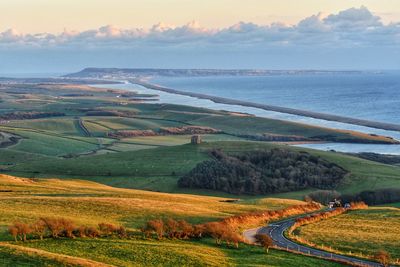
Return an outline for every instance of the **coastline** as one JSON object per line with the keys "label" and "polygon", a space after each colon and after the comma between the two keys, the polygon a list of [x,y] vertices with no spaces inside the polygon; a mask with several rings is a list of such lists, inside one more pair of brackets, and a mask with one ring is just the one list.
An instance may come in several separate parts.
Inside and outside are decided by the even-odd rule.
{"label": "coastline", "polygon": [[260,104],[247,101],[237,100],[228,98],[220,97],[197,93],[182,91],[157,85],[142,81],[143,80],[130,79],[129,82],[142,86],[149,89],[161,91],[168,93],[182,95],[202,99],[210,100],[216,103],[231,105],[235,105],[247,107],[256,108],[264,110],[294,115],[307,117],[324,120],[350,124],[384,130],[391,131],[395,131],[400,132],[400,125],[398,124],[386,123],[361,119],[316,112],[283,107],[263,104]]}

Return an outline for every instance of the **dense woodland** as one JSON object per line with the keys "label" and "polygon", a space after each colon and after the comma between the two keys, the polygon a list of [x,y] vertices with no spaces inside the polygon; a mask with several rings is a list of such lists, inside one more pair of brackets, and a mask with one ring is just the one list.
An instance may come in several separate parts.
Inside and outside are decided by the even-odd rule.
{"label": "dense woodland", "polygon": [[331,189],[336,187],[347,173],[347,171],[337,165],[327,161],[319,157],[311,155],[305,152],[297,152],[279,148],[266,151],[262,151],[250,152],[237,155],[229,155],[220,150],[214,150],[210,152],[213,158],[212,160],[208,160],[200,163],[186,175],[179,179],[178,184],[180,187],[191,188],[199,188],[217,190],[235,194],[261,194],[293,191],[311,187],[323,189]]}

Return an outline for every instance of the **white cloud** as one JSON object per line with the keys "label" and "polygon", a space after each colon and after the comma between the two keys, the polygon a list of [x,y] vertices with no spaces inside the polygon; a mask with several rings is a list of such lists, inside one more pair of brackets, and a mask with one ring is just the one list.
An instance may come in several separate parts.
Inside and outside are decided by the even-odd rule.
{"label": "white cloud", "polygon": [[352,47],[382,45],[398,45],[400,41],[400,23],[395,23],[384,25],[379,17],[374,15],[365,7],[353,8],[323,17],[320,13],[304,19],[296,25],[289,26],[281,23],[276,23],[264,26],[251,23],[240,22],[227,28],[221,29],[209,29],[202,27],[195,21],[182,26],[176,26],[160,23],[148,29],[135,28],[131,29],[123,29],[109,25],[97,29],[80,32],[74,31],[65,31],[57,35],[45,33],[41,34],[21,34],[11,29],[0,34],[0,47],[27,48],[58,48],[79,47],[88,49],[110,47],[120,49],[147,46],[157,47],[184,46],[188,47],[203,45],[207,47],[221,44],[231,47],[243,45],[250,46],[278,46],[282,45],[287,46],[309,45],[311,46]]}
{"label": "white cloud", "polygon": [[336,14],[317,14],[304,19],[295,25],[288,25],[281,23],[275,23],[268,25],[259,25],[249,22],[241,22],[222,29],[206,28],[195,22],[180,26],[159,23],[147,29],[139,28],[123,29],[110,25],[86,31],[75,31],[65,30],[59,34],[42,33],[38,34],[22,34],[13,29],[0,33],[0,72],[35,72],[39,70],[52,72],[57,71],[73,71],[88,66],[123,67],[232,68],[325,68],[376,69],[383,68],[400,69],[400,22],[385,24],[365,7],[348,9]]}

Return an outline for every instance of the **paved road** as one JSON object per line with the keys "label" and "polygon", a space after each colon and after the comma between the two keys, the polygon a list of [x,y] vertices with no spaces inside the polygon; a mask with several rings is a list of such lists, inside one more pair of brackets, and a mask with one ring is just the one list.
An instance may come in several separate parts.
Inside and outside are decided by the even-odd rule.
{"label": "paved road", "polygon": [[328,259],[343,260],[354,263],[359,265],[371,267],[378,267],[383,266],[378,263],[360,259],[342,255],[332,253],[325,251],[312,248],[300,245],[288,239],[284,236],[284,232],[295,223],[295,219],[291,219],[283,221],[279,222],[276,222],[265,227],[261,227],[245,231],[243,236],[251,243],[255,243],[255,238],[253,237],[257,234],[266,234],[270,236],[273,240],[275,245],[282,248],[292,251],[299,252],[313,256],[322,257]]}

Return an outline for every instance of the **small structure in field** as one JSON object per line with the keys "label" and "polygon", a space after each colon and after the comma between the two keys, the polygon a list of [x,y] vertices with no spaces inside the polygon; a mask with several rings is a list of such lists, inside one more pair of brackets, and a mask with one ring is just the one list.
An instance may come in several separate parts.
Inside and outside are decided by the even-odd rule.
{"label": "small structure in field", "polygon": [[334,201],[329,202],[328,207],[330,209],[341,207],[342,207],[341,201],[336,199],[332,200]]}
{"label": "small structure in field", "polygon": [[199,135],[193,135],[191,138],[191,144],[201,144],[202,142],[201,136]]}

